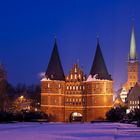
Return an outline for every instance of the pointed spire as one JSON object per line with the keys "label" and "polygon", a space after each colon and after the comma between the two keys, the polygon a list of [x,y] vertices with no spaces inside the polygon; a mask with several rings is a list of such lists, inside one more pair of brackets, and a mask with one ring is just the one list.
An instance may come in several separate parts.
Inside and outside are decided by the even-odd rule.
{"label": "pointed spire", "polygon": [[65,80],[64,72],[63,69],[59,55],[57,44],[56,37],[55,39],[54,46],[50,59],[46,72],[46,74],[45,74],[47,78],[51,79],[52,80]]}
{"label": "pointed spire", "polygon": [[112,80],[110,75],[108,73],[104,60],[101,50],[99,43],[99,38],[97,38],[97,46],[95,55],[93,63],[91,69],[90,73],[92,76],[97,75],[97,79],[103,79]]}
{"label": "pointed spire", "polygon": [[136,56],[136,43],[135,39],[134,26],[134,21],[132,21],[132,31],[131,36],[130,49],[129,60],[136,60],[137,59]]}

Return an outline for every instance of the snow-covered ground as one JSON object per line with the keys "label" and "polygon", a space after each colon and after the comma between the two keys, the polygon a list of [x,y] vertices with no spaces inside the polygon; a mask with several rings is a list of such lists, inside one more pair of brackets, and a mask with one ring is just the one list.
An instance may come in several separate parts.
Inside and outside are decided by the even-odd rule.
{"label": "snow-covered ground", "polygon": [[74,124],[54,123],[15,123],[11,124],[0,124],[0,140],[140,140],[140,128],[130,124],[110,123],[97,123],[89,124],[91,123]]}

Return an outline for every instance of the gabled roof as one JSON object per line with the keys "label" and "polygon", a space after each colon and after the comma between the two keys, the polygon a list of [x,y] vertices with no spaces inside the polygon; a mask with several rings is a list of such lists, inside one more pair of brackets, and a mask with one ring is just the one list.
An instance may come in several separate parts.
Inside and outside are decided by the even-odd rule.
{"label": "gabled roof", "polygon": [[90,72],[91,75],[93,76],[97,74],[97,79],[101,79],[112,80],[111,77],[111,75],[109,75],[107,70],[105,62],[103,57],[99,43],[99,39],[97,42],[97,46],[96,51],[93,62]]}
{"label": "gabled roof", "polygon": [[51,79],[52,80],[65,80],[65,77],[63,69],[59,55],[57,44],[56,39],[54,45],[54,46],[50,59],[46,72],[46,74],[45,74],[47,78]]}
{"label": "gabled roof", "polygon": [[127,100],[136,100],[140,98],[140,84],[138,83],[137,82],[133,88],[132,87],[128,94],[128,96]]}
{"label": "gabled roof", "polygon": [[125,106],[125,104],[122,100],[120,96],[118,96],[115,100],[113,106],[116,107],[121,106]]}

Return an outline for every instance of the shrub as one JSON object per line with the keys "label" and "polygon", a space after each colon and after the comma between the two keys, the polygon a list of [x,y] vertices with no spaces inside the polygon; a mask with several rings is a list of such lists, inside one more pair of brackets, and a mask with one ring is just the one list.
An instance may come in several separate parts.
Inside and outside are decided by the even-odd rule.
{"label": "shrub", "polygon": [[106,114],[106,119],[110,121],[115,122],[122,120],[126,114],[126,108],[122,107],[119,107],[115,108],[111,108]]}
{"label": "shrub", "polygon": [[2,112],[1,110],[0,115],[0,122],[8,122],[17,121],[21,122],[26,121],[24,122],[36,121],[40,121],[42,119],[48,120],[48,115],[42,112],[34,112],[28,111],[22,110],[24,111],[14,112],[15,113],[9,112]]}

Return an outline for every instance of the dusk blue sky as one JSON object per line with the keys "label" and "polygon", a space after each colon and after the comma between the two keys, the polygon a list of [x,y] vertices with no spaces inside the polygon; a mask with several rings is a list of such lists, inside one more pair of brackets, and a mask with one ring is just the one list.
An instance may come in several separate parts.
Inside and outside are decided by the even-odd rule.
{"label": "dusk blue sky", "polygon": [[88,75],[91,67],[96,47],[96,37],[99,35],[100,44],[105,60],[109,72],[114,80],[115,90],[127,79],[127,59],[129,51],[131,30],[132,26],[132,17],[134,17],[135,33],[138,57],[140,54],[140,0],[43,0],[45,1],[37,0],[11,0],[4,0],[0,2],[0,60],[4,65],[8,75],[8,81],[13,84],[21,83],[32,84],[40,82],[39,73],[46,70],[54,43],[54,35],[56,36],[63,67],[66,75],[77,60],[78,58],[80,66],[83,65],[85,73]]}

